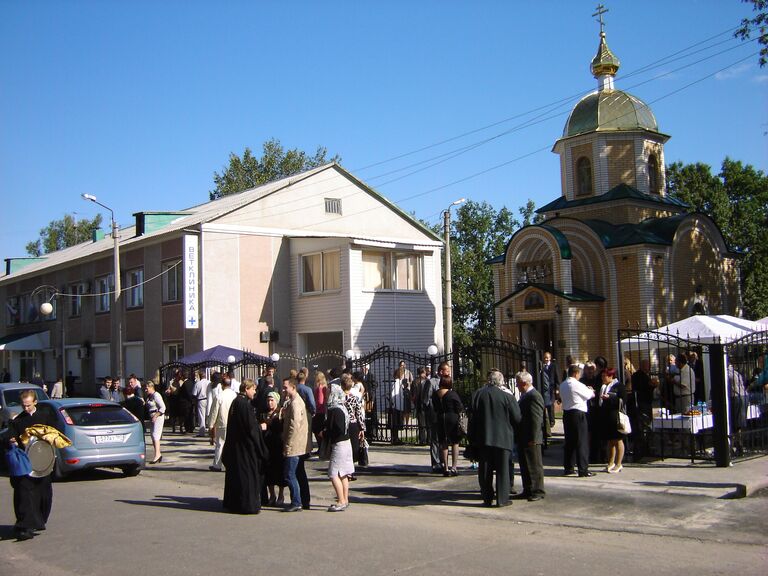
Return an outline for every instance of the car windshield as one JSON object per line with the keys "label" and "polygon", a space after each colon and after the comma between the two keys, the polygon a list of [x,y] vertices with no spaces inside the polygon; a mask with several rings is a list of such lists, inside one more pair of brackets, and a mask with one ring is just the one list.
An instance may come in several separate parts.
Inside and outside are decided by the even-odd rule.
{"label": "car windshield", "polygon": [[[4,403],[6,407],[21,406],[21,393],[27,389],[20,388],[18,389],[12,389],[3,391]],[[47,394],[42,389],[34,388],[29,388],[35,392],[37,400],[47,400],[48,398]]]}
{"label": "car windshield", "polygon": [[85,406],[72,406],[66,408],[66,412],[70,417],[75,426],[99,426],[110,425],[133,424],[136,420],[131,413],[119,406],[101,405],[87,405]]}

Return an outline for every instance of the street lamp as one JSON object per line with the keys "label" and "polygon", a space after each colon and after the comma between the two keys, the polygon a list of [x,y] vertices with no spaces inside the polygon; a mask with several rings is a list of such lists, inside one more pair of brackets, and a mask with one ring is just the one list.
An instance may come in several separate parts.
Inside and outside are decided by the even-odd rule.
{"label": "street lamp", "polygon": [[351,370],[352,368],[352,361],[355,355],[353,350],[352,349],[348,349],[345,353],[346,361],[345,365],[347,370]]}
{"label": "street lamp", "polygon": [[[43,316],[48,317],[53,313],[54,309],[52,302],[61,295],[55,286],[48,285],[43,285],[34,289],[29,297],[33,303],[39,295],[43,295],[44,300],[39,307],[39,311]],[[62,363],[61,376],[62,382],[66,382],[67,373],[66,370],[65,330],[65,323],[63,312],[57,302],[57,314],[61,323],[60,344]]]}
{"label": "street lamp", "polygon": [[444,319],[445,353],[449,356],[452,352],[452,341],[453,337],[452,326],[452,300],[451,277],[450,225],[450,211],[452,207],[465,202],[466,198],[461,198],[451,203],[443,212],[444,220],[444,241],[445,247],[444,270]]}
{"label": "street lamp", "polygon": [[94,203],[106,209],[110,212],[112,229],[114,266],[114,281],[113,306],[111,311],[112,325],[112,339],[115,343],[111,352],[111,363],[112,367],[117,367],[117,378],[121,382],[124,374],[122,334],[121,284],[120,260],[119,247],[119,228],[112,209],[98,201],[94,195],[84,193],[80,196],[86,200]]}

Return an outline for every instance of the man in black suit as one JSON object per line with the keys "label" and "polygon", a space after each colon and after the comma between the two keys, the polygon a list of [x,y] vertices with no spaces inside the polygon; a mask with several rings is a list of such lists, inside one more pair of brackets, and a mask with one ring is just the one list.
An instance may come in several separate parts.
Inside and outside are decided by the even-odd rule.
{"label": "man in black suit", "polygon": [[473,394],[471,405],[471,418],[469,424],[469,434],[470,442],[478,460],[478,476],[483,504],[491,507],[494,493],[493,478],[495,471],[496,477],[496,502],[499,507],[510,505],[509,455],[514,443],[514,428],[521,420],[520,409],[514,396],[501,390],[504,379],[499,371],[490,371],[488,380],[488,384]]}
{"label": "man in black suit", "polygon": [[542,425],[545,413],[545,404],[541,395],[532,385],[533,379],[531,374],[527,372],[518,372],[515,377],[517,387],[520,393],[519,407],[521,414],[521,419],[516,432],[517,450],[523,487],[523,491],[518,498],[525,498],[529,501],[536,501],[545,497],[544,476],[542,458],[542,444],[543,440]]}

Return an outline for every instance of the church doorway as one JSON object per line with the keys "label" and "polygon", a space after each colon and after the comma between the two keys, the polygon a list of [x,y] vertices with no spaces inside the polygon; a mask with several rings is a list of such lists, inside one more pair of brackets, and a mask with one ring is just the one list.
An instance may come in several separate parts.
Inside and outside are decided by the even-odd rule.
{"label": "church doorway", "polygon": [[542,351],[553,351],[553,322],[549,320],[526,322],[520,322],[520,338],[524,345],[537,348]]}

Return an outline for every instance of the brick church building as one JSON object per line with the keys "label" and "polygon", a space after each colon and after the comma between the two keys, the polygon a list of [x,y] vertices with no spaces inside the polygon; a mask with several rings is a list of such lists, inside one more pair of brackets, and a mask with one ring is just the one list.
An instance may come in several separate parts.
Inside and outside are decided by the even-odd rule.
{"label": "brick church building", "polygon": [[544,221],[520,229],[510,239],[504,253],[489,261],[494,273],[497,338],[533,344],[563,359],[570,354],[580,362],[601,353],[618,365],[616,345],[617,329],[628,326],[662,326],[697,313],[740,315],[739,265],[726,245],[719,229],[706,214],[687,212],[687,205],[666,194],[664,146],[669,136],[661,132],[651,109],[637,97],[613,87],[619,61],[607,45],[602,28],[598,50],[590,66],[599,86],[596,91],[582,98],[574,107],[553,150],[560,158],[562,196],[537,210]]}

